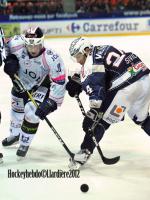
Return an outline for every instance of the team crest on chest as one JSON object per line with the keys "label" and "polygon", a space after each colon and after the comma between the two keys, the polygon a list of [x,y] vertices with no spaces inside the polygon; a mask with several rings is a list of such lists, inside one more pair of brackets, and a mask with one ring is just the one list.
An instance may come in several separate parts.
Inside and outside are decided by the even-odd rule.
{"label": "team crest on chest", "polygon": [[25,64],[26,67],[30,67],[31,65],[30,61],[28,60],[26,60],[24,64]]}

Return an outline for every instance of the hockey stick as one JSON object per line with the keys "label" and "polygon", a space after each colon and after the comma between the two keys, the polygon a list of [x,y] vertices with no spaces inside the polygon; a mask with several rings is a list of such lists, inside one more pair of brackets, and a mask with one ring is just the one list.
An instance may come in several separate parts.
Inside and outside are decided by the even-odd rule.
{"label": "hockey stick", "polygon": [[[95,127],[96,127],[99,122],[101,118],[94,124],[94,125],[91,129],[89,133],[91,135],[92,139],[95,144],[101,158],[104,164],[110,165],[113,164],[117,163],[120,159],[120,156],[119,156],[112,158],[108,158],[104,156],[102,151],[97,141],[96,140],[95,136],[93,135],[93,131]],[[75,97],[77,101],[81,111],[84,117],[85,115],[86,117],[86,113],[83,106],[81,101],[78,95],[75,95]]]}
{"label": "hockey stick", "polygon": [[[47,123],[54,133],[60,142],[71,158],[73,161],[74,157],[74,153],[71,152],[61,137],[51,123],[47,117],[44,118]],[[17,80],[24,92],[26,92],[29,98],[37,108],[38,106],[38,105],[30,93],[25,87],[18,76],[15,74],[14,76],[16,80]]]}

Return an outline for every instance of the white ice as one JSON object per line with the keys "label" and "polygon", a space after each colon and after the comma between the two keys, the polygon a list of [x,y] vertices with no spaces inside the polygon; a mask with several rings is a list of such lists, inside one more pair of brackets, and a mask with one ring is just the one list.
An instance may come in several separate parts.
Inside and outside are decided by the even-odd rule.
{"label": "white ice", "polygon": [[[150,137],[147,135],[127,117],[124,122],[112,126],[106,133],[100,144],[104,153],[108,157],[121,156],[121,160],[116,164],[110,166],[103,164],[96,150],[91,158],[84,168],[80,172],[80,178],[28,178],[24,179],[18,178],[8,178],[8,169],[24,171],[48,169],[52,171],[63,170],[68,172],[68,161],[69,157],[65,150],[60,143],[49,126],[42,120],[38,131],[32,143],[25,160],[18,162],[16,156],[17,145],[7,148],[3,148],[0,144],[0,150],[4,155],[4,163],[0,165],[0,200],[39,200],[54,199],[59,200],[63,199],[68,200],[132,200],[149,200],[150,196]],[[76,100],[70,97],[66,94],[64,102],[61,108],[54,113],[49,115],[49,119],[58,132],[72,152],[78,151],[84,135],[81,127],[83,118]],[[95,45],[105,44],[111,44],[122,50],[134,52],[150,67],[150,36],[130,36],[126,37],[111,37],[89,38]],[[0,141],[9,135],[9,126],[10,98],[11,82],[1,69],[0,74],[0,109],[2,113],[2,121],[0,127]],[[68,72],[70,73],[79,66],[74,64],[69,57],[68,49],[70,42],[74,39],[62,39],[50,39],[46,41],[46,45],[56,50],[62,57],[65,63]],[[80,184],[87,183],[90,189],[87,193],[80,192]],[[88,108],[88,98],[83,94],[81,98],[87,111]]]}

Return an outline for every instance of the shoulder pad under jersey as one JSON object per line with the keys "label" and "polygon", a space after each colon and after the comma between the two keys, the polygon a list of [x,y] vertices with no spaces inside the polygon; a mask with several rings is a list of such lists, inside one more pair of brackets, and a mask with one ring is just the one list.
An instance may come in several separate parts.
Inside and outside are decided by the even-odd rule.
{"label": "shoulder pad under jersey", "polygon": [[54,50],[50,49],[47,49],[46,47],[44,54],[45,58],[48,64],[49,63],[50,64],[56,62],[60,57]]}
{"label": "shoulder pad under jersey", "polygon": [[104,58],[107,53],[108,50],[110,46],[108,45],[104,45],[102,46],[95,46],[93,49],[93,64],[103,64],[103,62]]}
{"label": "shoulder pad under jersey", "polygon": [[15,35],[14,37],[10,39],[10,42],[9,40],[7,45],[11,53],[14,53],[15,52],[24,46],[24,41],[22,36],[20,35]]}

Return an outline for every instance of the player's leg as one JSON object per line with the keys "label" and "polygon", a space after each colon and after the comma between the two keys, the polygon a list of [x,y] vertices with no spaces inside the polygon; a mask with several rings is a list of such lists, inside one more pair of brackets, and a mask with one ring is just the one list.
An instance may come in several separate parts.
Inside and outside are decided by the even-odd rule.
{"label": "player's leg", "polygon": [[[82,127],[85,134],[84,138],[81,144],[79,152],[76,153],[74,159],[74,161],[71,161],[69,165],[70,168],[76,168],[76,162],[80,164],[81,165],[85,164],[90,157],[94,150],[96,146],[89,133],[89,130],[92,126],[95,120],[96,122],[98,118],[98,116],[100,112],[105,113],[105,112],[111,104],[116,95],[116,92],[110,92],[112,93],[108,93],[106,99],[108,99],[104,102],[103,103],[98,113],[96,110],[90,110],[90,111],[84,119],[83,122]],[[99,123],[95,128],[93,133],[97,142],[98,143],[99,143],[103,136],[106,130],[109,128],[110,124],[105,121],[102,118]]]}
{"label": "player's leg", "polygon": [[[91,121],[89,119],[88,123],[89,122],[87,126],[87,123],[84,119],[83,124],[83,129],[85,133],[85,136],[81,145],[81,150],[84,149],[88,149],[88,151],[92,154],[95,148],[95,144],[93,140],[91,140],[91,135],[89,133],[89,129],[92,125],[92,122],[90,127],[90,125],[89,125]],[[109,128],[110,124],[106,123],[105,121],[101,119],[99,124],[95,127],[94,131],[94,135],[96,139],[97,142],[99,143],[103,136],[106,130]]]}
{"label": "player's leg", "polygon": [[[31,143],[37,131],[39,124],[40,120],[38,116],[35,115],[36,107],[33,103],[34,102],[29,101],[25,106],[24,113],[25,111],[23,122],[21,128],[20,140],[19,141],[20,145],[16,153],[18,157],[25,157]],[[43,102],[43,101],[47,96],[48,92],[48,88],[40,86],[33,94],[33,97],[36,102],[39,103]]]}
{"label": "player's leg", "polygon": [[11,112],[10,127],[10,131],[9,136],[5,138],[2,142],[2,145],[5,146],[9,146],[13,144],[14,144],[19,141],[19,137],[21,130],[22,121],[24,116],[24,105],[27,101],[27,95],[24,93],[18,93],[13,89],[12,88],[11,101]]}
{"label": "player's leg", "polygon": [[132,119],[134,123],[140,126],[141,126],[141,127],[144,131],[146,133],[150,136],[150,123],[149,108],[149,103],[147,104],[146,102],[145,104],[137,105],[141,107],[138,108],[137,108],[138,110],[135,109],[135,107],[138,107],[136,105],[131,108],[129,113],[128,113],[130,118]]}
{"label": "player's leg", "polygon": [[[105,130],[107,130],[111,124],[116,123],[117,123],[123,120],[124,118],[125,113],[129,110],[131,106],[136,99],[137,97],[134,95],[132,94],[136,93],[136,89],[135,84],[133,84],[121,90],[120,90],[117,92],[113,91],[108,93],[101,107],[100,111],[104,113],[103,118],[100,122],[100,123],[96,128],[94,131],[94,134],[96,138],[97,142],[99,142],[102,138],[105,132]],[[89,136],[87,132],[90,127],[92,123],[91,119],[90,121],[83,121],[83,129],[85,132],[85,136],[83,141],[81,145],[81,149],[77,155],[77,157],[75,153],[75,161],[78,162],[78,161],[82,164],[84,164],[87,160],[93,151],[95,147],[95,145],[94,143]],[[81,161],[82,159],[82,163]]]}
{"label": "player's leg", "polygon": [[[80,165],[84,165],[88,160],[93,152],[96,146],[93,140],[92,139],[92,135],[90,135],[90,132],[86,129],[86,125],[84,124],[84,120],[83,123],[83,129],[85,133],[85,135],[82,143],[81,144],[79,152],[76,153],[74,157],[74,160],[78,162]],[[110,125],[105,122],[102,119],[99,124],[95,127],[94,132],[94,136],[96,140],[97,143],[99,143],[103,136],[105,132],[109,127]],[[89,123],[88,126],[89,128]]]}
{"label": "player's leg", "polygon": [[138,95],[137,96],[136,100],[132,105],[128,113],[131,119],[138,125],[140,125],[143,130],[150,136],[150,118],[149,114],[150,98],[150,78],[149,76],[142,77],[144,78],[140,80],[138,85],[137,86],[137,90],[140,90],[140,94]]}
{"label": "player's leg", "polygon": [[[4,162],[3,161],[3,155],[4,154],[0,153],[0,163]],[[0,124],[1,122],[1,111],[0,113]]]}

